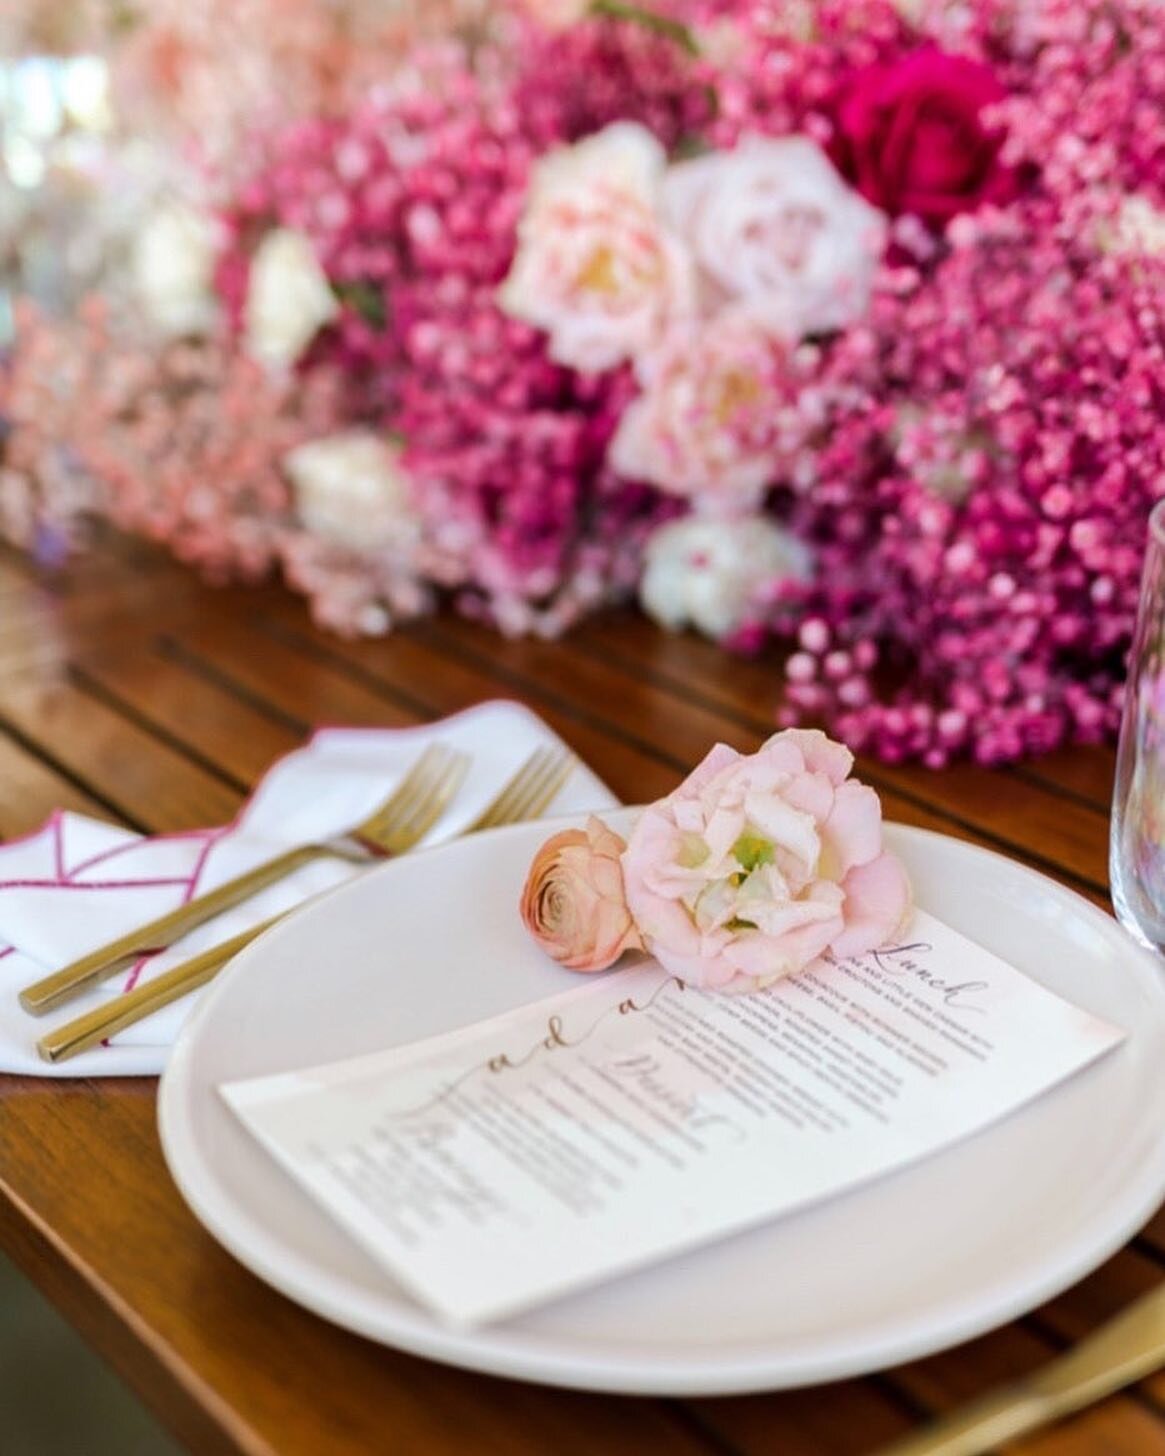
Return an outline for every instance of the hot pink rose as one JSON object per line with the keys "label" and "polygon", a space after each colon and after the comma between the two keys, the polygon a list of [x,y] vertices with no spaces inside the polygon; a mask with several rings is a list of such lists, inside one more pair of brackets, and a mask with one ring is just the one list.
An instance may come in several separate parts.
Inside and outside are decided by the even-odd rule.
{"label": "hot pink rose", "polygon": [[1015,195],[1016,173],[998,161],[1002,135],[984,124],[982,110],[1003,99],[1005,93],[991,70],[978,62],[927,46],[889,65],[872,65],[856,73],[846,87],[837,110],[833,157],[841,171],[871,203],[893,215],[909,213],[939,227],[956,214],[989,202],[1003,203]]}
{"label": "hot pink rose", "polygon": [[910,906],[909,884],[899,860],[883,848],[880,802],[872,789],[848,777],[853,760],[849,750],[817,731],[785,730],[750,757],[718,744],[682,785],[667,798],[647,808],[635,826],[622,859],[627,902],[647,948],[674,976],[699,987],[737,991],[756,989],[801,970],[829,950],[840,956],[857,955],[886,943],[902,924]]}
{"label": "hot pink rose", "polygon": [[530,868],[521,901],[521,917],[533,937],[550,956],[569,968],[581,971],[600,971],[613,964],[624,951],[643,947],[631,918],[624,892],[620,857],[626,843],[595,816],[589,817],[585,830],[573,829],[557,833],[540,848]]}

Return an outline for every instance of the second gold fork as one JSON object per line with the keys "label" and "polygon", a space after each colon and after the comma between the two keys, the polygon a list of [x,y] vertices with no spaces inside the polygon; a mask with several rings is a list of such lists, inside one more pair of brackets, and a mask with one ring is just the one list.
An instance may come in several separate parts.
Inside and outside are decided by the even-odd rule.
{"label": "second gold fork", "polygon": [[[54,1063],[67,1060],[143,1019],[208,982],[236,954],[283,916],[275,916],[155,977],[103,1006],[52,1030],[36,1043],[41,1058]],[[547,747],[534,752],[488,806],[462,833],[469,833],[537,817],[556,797],[576,763],[574,756],[564,750]]]}
{"label": "second gold fork", "polygon": [[162,949],[204,923],[290,875],[315,859],[331,856],[360,862],[401,853],[419,841],[447,806],[462,781],[469,764],[469,758],[441,744],[429,744],[393,792],[370,816],[339,835],[290,849],[156,919],[133,930],[25,988],[18,997],[25,1010],[41,1016],[147,951]]}

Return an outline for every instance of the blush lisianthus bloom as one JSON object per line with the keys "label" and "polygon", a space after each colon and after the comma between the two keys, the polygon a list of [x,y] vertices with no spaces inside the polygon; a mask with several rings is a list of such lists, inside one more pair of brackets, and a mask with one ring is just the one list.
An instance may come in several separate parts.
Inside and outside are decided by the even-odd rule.
{"label": "blush lisianthus bloom", "polygon": [[249,355],[271,369],[288,369],[297,361],[320,329],[336,317],[340,308],[307,236],[288,228],[276,228],[264,237],[251,263],[244,312],[245,341]]}
{"label": "blush lisianthus bloom", "polygon": [[700,988],[734,991],[757,990],[805,968],[828,951],[842,958],[885,945],[905,921],[910,905],[909,884],[900,861],[883,847],[880,801],[874,790],[848,777],[854,760],[848,749],[815,730],[784,730],[749,757],[720,743],[673,794],[646,809],[633,830],[622,860],[627,903],[647,949],[673,976]]}
{"label": "blush lisianthus bloom", "polygon": [[728,637],[762,610],[754,601],[758,588],[784,579],[803,580],[809,575],[810,553],[805,545],[766,516],[754,515],[731,519],[692,515],[660,526],[648,540],[639,590],[640,604],[650,617],[673,631],[690,624],[714,640]]}
{"label": "blush lisianthus bloom", "polygon": [[623,839],[592,814],[585,828],[561,831],[543,845],[532,863],[519,905],[525,926],[543,950],[568,968],[586,972],[607,969],[626,951],[643,947],[627,906],[620,857],[626,846]]}
{"label": "blush lisianthus bloom", "polygon": [[733,310],[702,323],[676,326],[656,349],[640,357],[636,370],[643,392],[625,409],[609,447],[608,462],[621,476],[649,483],[670,494],[699,499],[705,507],[727,514],[751,511],[780,468],[784,432],[796,427],[788,385],[791,377],[785,348],[744,310]]}
{"label": "blush lisianthus bloom", "polygon": [[400,449],[369,430],[352,429],[302,444],[286,456],[283,463],[294,488],[297,513],[304,526],[315,535],[358,552],[372,552],[391,547],[406,549],[419,538],[419,522],[411,507],[407,477],[401,464]]}
{"label": "blush lisianthus bloom", "polygon": [[588,373],[601,372],[640,354],[657,340],[669,319],[690,312],[694,302],[694,274],[687,250],[662,222],[661,203],[666,158],[662,145],[644,126],[620,121],[573,145],[555,148],[535,165],[519,229],[517,254],[497,296],[503,311],[548,333],[549,353],[556,362]]}
{"label": "blush lisianthus bloom", "polygon": [[795,339],[844,327],[863,317],[886,240],[886,218],[845,183],[821,148],[806,136],[775,138],[748,136],[731,151],[713,153],[670,168],[664,189],[671,224],[694,253],[706,291],[715,302],[734,298],[746,303],[751,314],[784,338]]}

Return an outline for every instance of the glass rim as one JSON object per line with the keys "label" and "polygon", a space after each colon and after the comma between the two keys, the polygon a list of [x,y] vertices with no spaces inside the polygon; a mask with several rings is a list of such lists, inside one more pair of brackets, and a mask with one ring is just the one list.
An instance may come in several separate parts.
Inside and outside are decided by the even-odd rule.
{"label": "glass rim", "polygon": [[1153,507],[1148,518],[1149,530],[1153,541],[1158,548],[1165,551],[1165,498],[1161,498]]}

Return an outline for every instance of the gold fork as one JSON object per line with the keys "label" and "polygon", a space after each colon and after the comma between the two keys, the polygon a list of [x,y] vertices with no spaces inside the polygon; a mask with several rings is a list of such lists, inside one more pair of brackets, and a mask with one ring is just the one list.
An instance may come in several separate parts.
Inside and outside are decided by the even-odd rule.
{"label": "gold fork", "polygon": [[[284,916],[279,915],[246,930],[100,1007],[51,1031],[39,1040],[36,1048],[43,1059],[55,1063],[71,1058],[205,984],[239,951]],[[533,753],[484,811],[462,833],[469,833],[537,817],[553,800],[572,771],[576,760],[572,754],[556,748],[544,748]]]}
{"label": "gold fork", "polygon": [[340,857],[357,863],[401,853],[417,844],[447,806],[464,777],[470,759],[442,744],[430,744],[395,789],[372,814],[349,830],[326,840],[295,847],[103,946],[22,990],[19,999],[25,1010],[37,1015],[46,1013],[145,952],[163,948],[199,926],[321,857]]}
{"label": "gold fork", "polygon": [[1165,1288],[1158,1287],[1140,1298],[1072,1348],[1015,1383],[986,1394],[899,1441],[878,1449],[874,1456],[982,1456],[1081,1409],[1154,1372],[1165,1362]]}

